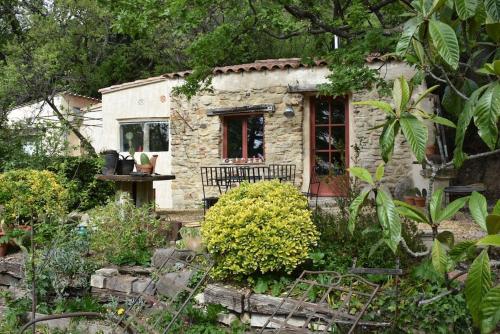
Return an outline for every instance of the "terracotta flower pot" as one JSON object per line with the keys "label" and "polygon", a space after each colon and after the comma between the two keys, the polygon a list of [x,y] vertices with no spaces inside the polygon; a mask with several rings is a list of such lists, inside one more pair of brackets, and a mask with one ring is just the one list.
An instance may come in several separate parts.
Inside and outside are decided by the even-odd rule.
{"label": "terracotta flower pot", "polygon": [[[8,243],[1,243],[0,246],[0,257],[2,257],[6,256],[8,249]],[[0,237],[1,237],[5,236],[5,232],[2,230],[0,230]]]}
{"label": "terracotta flower pot", "polygon": [[414,198],[416,206],[419,207],[425,207],[426,202],[426,198],[424,197],[416,197]]}
{"label": "terracotta flower pot", "polygon": [[405,195],[404,198],[405,203],[412,205],[415,205],[415,198],[416,197],[412,196]]}
{"label": "terracotta flower pot", "polygon": [[7,253],[8,249],[8,243],[2,243],[4,244],[0,244],[0,257],[5,257]]}

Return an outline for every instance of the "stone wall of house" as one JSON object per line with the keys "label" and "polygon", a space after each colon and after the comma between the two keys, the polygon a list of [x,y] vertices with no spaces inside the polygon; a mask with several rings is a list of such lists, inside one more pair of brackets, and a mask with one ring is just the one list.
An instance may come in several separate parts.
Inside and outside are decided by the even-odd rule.
{"label": "stone wall of house", "polygon": [[[219,116],[207,116],[207,111],[212,108],[225,107],[234,107],[267,103],[274,103],[276,110],[274,114],[265,114],[265,152],[266,164],[279,163],[288,163],[295,164],[297,168],[296,179],[297,185],[307,189],[308,176],[304,176],[304,168],[308,169],[309,153],[304,144],[309,138],[308,124],[304,125],[304,117],[308,110],[304,101],[309,98],[301,94],[289,94],[286,87],[273,87],[240,91],[215,91],[193,98],[189,101],[181,97],[174,97],[172,103],[173,112],[171,117],[172,131],[172,172],[177,178],[172,183],[172,201],[177,208],[201,207],[202,192],[200,167],[218,165],[222,164],[222,124]],[[385,117],[384,113],[368,106],[353,106],[350,102],[350,145],[358,145],[361,150],[357,161],[351,161],[351,165],[355,164],[367,168],[373,173],[381,162],[379,144],[378,140],[381,130],[369,130],[384,121]],[[386,167],[385,183],[391,190],[405,177],[411,177],[412,163],[414,159],[408,145],[400,135],[397,139],[392,160]],[[362,91],[352,96],[352,102],[378,98],[376,92]],[[292,105],[296,116],[288,120],[283,114],[286,105]],[[351,146],[351,159],[354,159],[354,151]]]}
{"label": "stone wall of house", "polygon": [[[362,105],[352,105],[351,129],[351,133],[355,136],[350,138],[350,144],[360,146],[359,161],[352,161],[357,165],[369,169],[373,175],[376,168],[382,161],[379,140],[382,130],[381,128],[373,130],[372,128],[383,123],[386,117],[385,113],[373,107]],[[398,182],[406,177],[410,177],[412,166],[414,159],[409,146],[401,134],[396,139],[393,156],[385,168],[384,184],[392,191]],[[368,100],[381,100],[376,91],[363,91],[352,95],[352,102]],[[386,102],[391,102],[386,97]]]}
{"label": "stone wall of house", "polygon": [[[279,163],[296,165],[296,182],[302,185],[303,147],[303,137],[302,129],[304,109],[303,104],[304,98],[302,94],[293,94],[287,93],[287,87],[279,86],[265,88],[236,91],[215,91],[195,97],[188,101],[184,98],[176,96],[172,98],[172,113],[171,117],[172,173],[177,177],[172,183],[172,201],[176,207],[185,207],[201,206],[202,192],[200,167],[218,165],[222,164],[222,123],[219,116],[207,116],[207,111],[213,108],[265,104],[275,104],[275,113],[264,113],[265,132],[264,137],[265,164]],[[286,105],[291,105],[295,112],[295,117],[288,119],[283,115]]]}

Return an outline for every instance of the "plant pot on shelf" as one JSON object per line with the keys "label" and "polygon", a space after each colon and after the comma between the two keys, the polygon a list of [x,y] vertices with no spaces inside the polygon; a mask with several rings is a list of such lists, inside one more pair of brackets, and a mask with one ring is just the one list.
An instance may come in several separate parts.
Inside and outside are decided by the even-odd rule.
{"label": "plant pot on shelf", "polygon": [[135,165],[137,172],[148,174],[152,174],[153,172],[153,166],[149,164],[146,165],[136,164]]}
{"label": "plant pot on shelf", "polygon": [[101,152],[101,155],[104,159],[104,165],[102,169],[102,174],[107,175],[114,175],[118,164],[119,156],[118,152],[114,150],[109,150]]}
{"label": "plant pot on shelf", "polygon": [[118,161],[118,163],[116,173],[119,175],[128,175],[133,172],[135,161],[132,159],[122,159]]}
{"label": "plant pot on shelf", "polygon": [[418,207],[423,207],[421,208],[425,207],[426,202],[426,198],[424,197],[420,197],[418,196],[414,198],[415,204]]}

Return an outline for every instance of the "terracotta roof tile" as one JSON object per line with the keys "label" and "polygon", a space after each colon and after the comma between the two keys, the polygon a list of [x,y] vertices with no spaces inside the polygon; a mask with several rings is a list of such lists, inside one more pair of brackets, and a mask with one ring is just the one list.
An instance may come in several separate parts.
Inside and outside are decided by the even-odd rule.
{"label": "terracotta roof tile", "polygon": [[[309,67],[310,65],[302,63],[300,58],[282,58],[278,59],[273,59],[257,60],[252,63],[232,65],[214,68],[213,75],[260,71],[267,71],[291,69],[295,69],[305,67]],[[189,70],[176,72],[163,74],[163,75],[116,85],[100,89],[99,92],[104,94],[109,92],[162,81],[168,79],[178,79],[187,77],[193,72]],[[369,55],[365,60],[370,63],[395,59],[393,56],[388,56],[375,53]],[[312,66],[326,66],[327,62],[323,60],[315,60]]]}

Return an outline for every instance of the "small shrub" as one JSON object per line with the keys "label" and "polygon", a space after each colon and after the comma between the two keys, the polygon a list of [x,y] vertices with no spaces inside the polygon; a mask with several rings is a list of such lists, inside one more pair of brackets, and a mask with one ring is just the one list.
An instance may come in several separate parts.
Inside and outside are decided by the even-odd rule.
{"label": "small shrub", "polygon": [[68,198],[68,191],[60,184],[59,180],[55,174],[49,171],[27,170],[16,170],[0,174],[0,205],[4,206],[2,218],[7,225],[11,225],[16,223],[24,223],[30,220],[32,217],[36,219],[58,216],[65,212],[67,208]]}
{"label": "small shrub", "polygon": [[275,181],[253,183],[245,183],[223,195],[215,205],[208,211],[202,226],[202,238],[209,252],[215,255],[217,262],[214,275],[223,278],[233,274],[239,277],[251,275],[256,272],[264,273],[281,271],[290,272],[306,259],[311,246],[315,245],[318,238],[318,233],[312,221],[307,199],[292,185]]}
{"label": "small shrub", "polygon": [[168,241],[167,234],[167,230],[156,217],[154,211],[150,207],[144,206],[137,209],[128,196],[121,195],[121,202],[112,201],[105,206],[96,208],[90,211],[90,220],[91,250],[96,253],[96,256],[104,260],[117,265],[133,264],[145,265],[149,263],[153,247],[165,246]]}
{"label": "small shrub", "polygon": [[102,161],[101,157],[92,157],[88,156],[71,157],[65,156],[53,158],[47,169],[57,174],[63,182],[64,187],[68,189],[69,195],[68,207],[70,211],[77,210],[83,211],[88,210],[100,205],[105,205],[110,198],[115,194],[115,188],[112,182],[101,181],[95,179],[95,175],[101,173]]}

